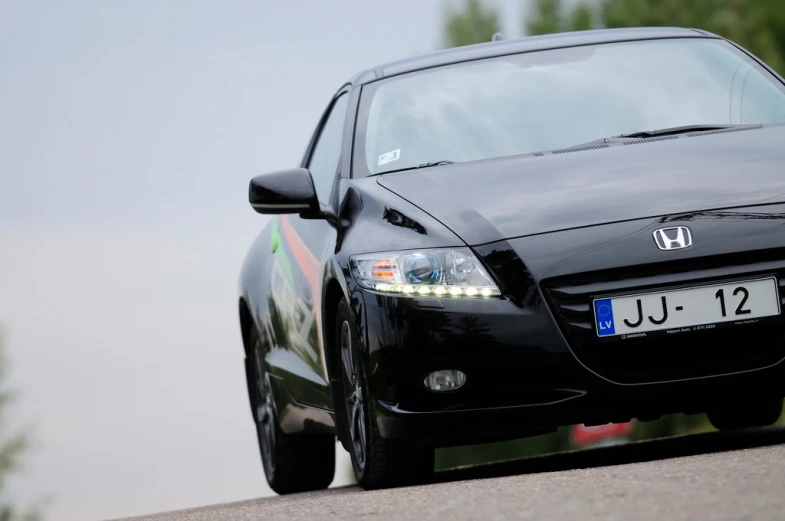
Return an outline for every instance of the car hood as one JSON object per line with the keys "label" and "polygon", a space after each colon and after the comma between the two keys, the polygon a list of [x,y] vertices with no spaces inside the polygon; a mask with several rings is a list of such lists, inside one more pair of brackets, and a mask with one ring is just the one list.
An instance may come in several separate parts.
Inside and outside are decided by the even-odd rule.
{"label": "car hood", "polygon": [[628,144],[559,151],[539,156],[532,155],[443,166],[379,176],[379,184],[429,213],[471,245],[515,237],[627,220],[785,201],[785,124],[754,129],[717,131],[636,141]]}

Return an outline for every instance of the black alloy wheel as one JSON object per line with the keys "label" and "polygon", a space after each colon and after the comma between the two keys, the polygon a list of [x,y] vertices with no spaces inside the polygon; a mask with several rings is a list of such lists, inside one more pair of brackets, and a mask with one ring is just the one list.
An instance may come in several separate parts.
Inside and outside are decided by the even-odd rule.
{"label": "black alloy wheel", "polygon": [[258,441],[264,470],[268,480],[275,475],[275,460],[274,456],[276,448],[276,434],[277,428],[273,404],[273,399],[268,378],[263,366],[264,352],[258,335],[254,334],[253,339],[251,356],[252,366],[252,390],[253,394],[252,411],[257,430]]}
{"label": "black alloy wheel", "polygon": [[365,406],[363,396],[363,387],[358,372],[361,362],[359,358],[359,350],[353,345],[352,338],[351,326],[348,320],[344,320],[341,325],[340,336],[340,346],[343,369],[343,385],[348,424],[349,444],[351,448],[356,469],[361,475],[364,471],[367,454],[367,440]]}
{"label": "black alloy wheel", "polygon": [[271,383],[273,377],[268,374],[264,364],[265,349],[255,328],[249,334],[249,343],[246,361],[246,372],[251,409],[256,428],[259,448],[266,479],[271,489],[279,494],[285,494],[325,489],[332,482],[335,471],[335,437],[328,434],[295,433],[290,435],[282,431],[280,426]]}
{"label": "black alloy wheel", "polygon": [[340,392],[333,397],[337,412],[341,407],[344,414],[343,422],[339,422],[343,445],[349,451],[357,483],[365,489],[373,489],[420,484],[429,480],[433,476],[434,462],[434,447],[406,439],[385,439],[381,437],[373,410],[373,403],[366,376],[366,362],[359,342],[355,320],[346,302],[343,298],[338,306],[336,316],[335,341],[339,351],[341,376],[340,381]]}

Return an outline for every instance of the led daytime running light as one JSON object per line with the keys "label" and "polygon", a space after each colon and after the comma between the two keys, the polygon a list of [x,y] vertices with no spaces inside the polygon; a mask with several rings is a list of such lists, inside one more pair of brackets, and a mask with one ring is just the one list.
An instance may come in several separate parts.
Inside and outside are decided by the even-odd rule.
{"label": "led daytime running light", "polygon": [[382,283],[378,283],[373,287],[376,291],[395,294],[414,294],[422,296],[443,296],[464,297],[487,298],[496,296],[500,296],[500,291],[495,288],[489,288],[463,287],[451,286],[431,285],[416,287],[413,285],[405,285]]}

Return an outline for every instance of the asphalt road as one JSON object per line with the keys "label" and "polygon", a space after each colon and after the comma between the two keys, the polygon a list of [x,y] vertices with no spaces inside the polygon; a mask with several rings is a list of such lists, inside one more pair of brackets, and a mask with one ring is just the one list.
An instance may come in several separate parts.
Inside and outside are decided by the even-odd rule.
{"label": "asphalt road", "polygon": [[631,521],[785,520],[785,426],[745,431],[692,435],[597,449],[578,451],[439,473],[437,482],[425,486],[366,492],[356,487],[345,487],[284,497],[273,497],[132,518],[136,521],[277,520],[327,520],[360,519],[364,521],[405,519],[450,521],[507,519],[549,521]]}

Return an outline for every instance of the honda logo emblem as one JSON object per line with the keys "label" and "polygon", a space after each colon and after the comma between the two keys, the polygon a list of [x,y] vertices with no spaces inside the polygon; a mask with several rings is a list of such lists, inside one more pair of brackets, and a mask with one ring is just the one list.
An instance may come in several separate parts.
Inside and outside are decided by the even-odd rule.
{"label": "honda logo emblem", "polygon": [[670,251],[687,248],[692,245],[692,238],[690,230],[686,227],[680,226],[679,227],[663,228],[655,230],[653,234],[655,242],[660,250]]}

